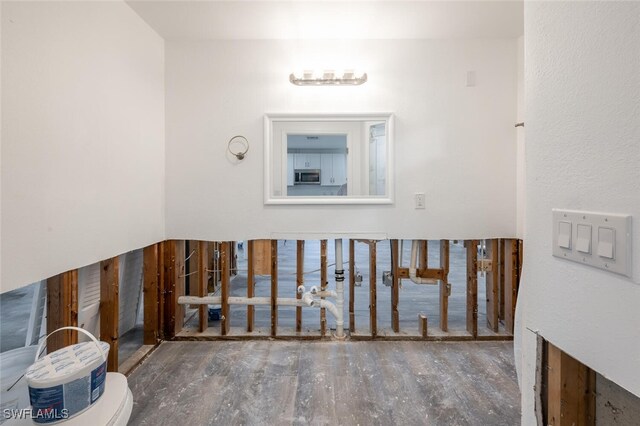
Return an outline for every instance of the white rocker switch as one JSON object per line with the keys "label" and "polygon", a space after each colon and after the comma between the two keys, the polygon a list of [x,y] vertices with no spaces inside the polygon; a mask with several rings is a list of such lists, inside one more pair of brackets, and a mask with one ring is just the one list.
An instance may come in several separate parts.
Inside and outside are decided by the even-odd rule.
{"label": "white rocker switch", "polygon": [[558,221],[558,239],[557,243],[559,247],[566,249],[571,249],[572,223],[565,221]]}
{"label": "white rocker switch", "polygon": [[609,259],[614,259],[615,234],[615,230],[611,228],[603,227],[598,227],[598,256]]}
{"label": "white rocker switch", "polygon": [[592,229],[591,225],[581,224],[577,224],[577,238],[576,245],[577,251],[583,253],[587,254],[591,254]]}

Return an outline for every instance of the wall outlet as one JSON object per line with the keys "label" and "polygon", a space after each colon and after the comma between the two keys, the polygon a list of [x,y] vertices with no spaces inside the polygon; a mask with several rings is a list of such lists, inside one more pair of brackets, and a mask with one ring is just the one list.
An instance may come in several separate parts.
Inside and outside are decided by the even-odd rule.
{"label": "wall outlet", "polygon": [[415,209],[425,209],[426,204],[426,200],[425,193],[415,193],[414,195],[415,205]]}

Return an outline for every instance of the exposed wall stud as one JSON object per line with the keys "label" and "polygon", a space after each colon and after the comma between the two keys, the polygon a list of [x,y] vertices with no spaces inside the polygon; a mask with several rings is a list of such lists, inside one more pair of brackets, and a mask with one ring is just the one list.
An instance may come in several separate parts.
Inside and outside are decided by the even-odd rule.
{"label": "exposed wall stud", "polygon": [[165,338],[169,339],[174,337],[177,333],[181,331],[184,325],[184,306],[177,303],[179,297],[184,295],[185,291],[185,267],[186,249],[184,240],[170,240],[165,242],[165,259],[164,263],[165,295]]}
{"label": "exposed wall stud", "polygon": [[499,300],[499,318],[503,323],[505,320],[505,264],[504,260],[505,256],[505,239],[498,239],[498,258]]}
{"label": "exposed wall stud", "polygon": [[423,314],[419,314],[418,316],[419,322],[419,333],[423,338],[427,338],[428,334],[428,323],[427,316]]}
{"label": "exposed wall stud", "polygon": [[353,239],[350,239],[349,242],[349,329],[351,333],[355,333],[355,243]]}
{"label": "exposed wall stud", "polygon": [[[77,326],[78,310],[78,302],[77,298],[78,290],[78,285],[77,270],[71,270],[47,279],[47,334],[51,333],[60,327],[69,326]],[[61,348],[74,344],[78,342],[77,331],[66,330],[55,334],[48,339],[47,344],[47,352],[50,353]]]}
{"label": "exposed wall stud", "polygon": [[[297,292],[297,287],[304,285],[304,256],[305,240],[297,240],[296,263],[296,286],[295,293],[297,299],[301,299],[302,295]],[[302,332],[302,307],[297,306],[296,309],[296,332]]]}
{"label": "exposed wall stud", "polygon": [[160,259],[160,243],[143,248],[143,280],[144,326],[144,332],[143,343],[146,345],[154,345],[158,343],[159,339],[159,312],[160,288],[159,284],[161,264]]}
{"label": "exposed wall stud", "polygon": [[450,286],[448,279],[450,256],[450,249],[449,240],[440,240],[440,267],[443,273],[443,276],[439,283],[440,328],[444,332],[448,332],[448,301],[450,293]]}
{"label": "exposed wall stud", "polygon": [[376,260],[377,254],[375,241],[370,241],[369,244],[370,257],[369,262],[370,288],[370,329],[371,335],[374,339],[377,335],[377,302],[376,285],[377,281],[376,272]]}
{"label": "exposed wall stud", "polygon": [[519,278],[518,274],[519,270],[518,259],[519,259],[518,252],[518,240],[512,239],[506,239],[505,244],[504,266],[505,272],[505,325],[507,332],[513,334],[514,326],[516,301],[517,301],[518,282]]}
{"label": "exposed wall stud", "polygon": [[231,258],[230,260],[231,252],[231,242],[222,242],[220,247],[221,281],[221,335],[225,336],[229,334],[230,328],[230,310],[228,302],[228,298],[230,294],[230,276]]}
{"label": "exposed wall stud", "polygon": [[[255,268],[254,263],[255,261],[254,256],[255,244],[254,240],[249,240],[247,243],[247,253],[248,264],[247,283],[247,297],[251,298],[254,297],[255,283]],[[254,328],[255,305],[247,305],[247,332],[253,332]]]}
{"label": "exposed wall stud", "polygon": [[[324,291],[327,285],[327,240],[320,240],[320,269],[321,279],[320,277],[321,290]],[[326,317],[326,309],[322,308],[320,310],[320,326],[321,336],[325,337],[326,333],[326,326],[327,322]],[[324,300],[324,297],[320,298]]]}
{"label": "exposed wall stud", "polygon": [[391,302],[391,318],[392,330],[397,333],[400,331],[399,320],[399,313],[398,309],[399,299],[399,264],[398,266],[399,258],[399,244],[397,239],[391,240],[391,262],[393,266],[392,271]]}
{"label": "exposed wall stud", "polygon": [[499,332],[499,272],[498,265],[499,261],[498,256],[498,240],[492,239],[486,241],[486,258],[491,261],[491,270],[487,272],[485,277],[486,293],[486,307],[487,327],[495,332]]}
{"label": "exposed wall stud", "polygon": [[[192,279],[192,283],[197,283],[198,296],[203,297],[208,295],[208,278],[209,276],[207,271],[208,263],[208,243],[203,241],[198,241],[198,248],[197,281]],[[204,332],[208,327],[208,305],[201,305],[198,307],[199,317],[199,331]]]}
{"label": "exposed wall stud", "polygon": [[547,424],[555,426],[586,425],[595,425],[595,372],[550,343],[547,342],[547,361],[548,365],[547,372]]}
{"label": "exposed wall stud", "polygon": [[115,257],[101,262],[100,267],[100,291],[101,295],[100,308],[100,340],[108,343],[110,347],[107,364],[107,370],[110,372],[117,372],[119,366],[118,359],[119,315],[119,258]]}
{"label": "exposed wall stud", "polygon": [[427,269],[428,267],[428,240],[421,240],[419,246],[420,257],[419,268],[422,269]]}
{"label": "exposed wall stud", "polygon": [[272,240],[271,243],[271,336],[274,337],[277,335],[278,316],[277,304],[278,290],[278,240]]}
{"label": "exposed wall stud", "polygon": [[468,332],[475,338],[477,337],[477,318],[478,314],[477,293],[477,272],[478,268],[477,261],[477,252],[478,240],[468,240],[465,242],[467,257],[467,283],[466,322],[466,327]]}

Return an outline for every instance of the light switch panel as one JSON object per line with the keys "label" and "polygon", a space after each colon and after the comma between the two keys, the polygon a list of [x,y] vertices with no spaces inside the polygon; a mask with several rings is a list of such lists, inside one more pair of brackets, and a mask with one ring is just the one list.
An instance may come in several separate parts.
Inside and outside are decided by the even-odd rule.
{"label": "light switch panel", "polygon": [[586,254],[591,254],[592,230],[591,225],[583,224],[577,224],[577,234],[576,247],[577,251]]}
{"label": "light switch panel", "polygon": [[631,221],[631,215],[568,210],[552,209],[553,238],[552,251],[554,256],[591,266],[630,277],[632,272]]}

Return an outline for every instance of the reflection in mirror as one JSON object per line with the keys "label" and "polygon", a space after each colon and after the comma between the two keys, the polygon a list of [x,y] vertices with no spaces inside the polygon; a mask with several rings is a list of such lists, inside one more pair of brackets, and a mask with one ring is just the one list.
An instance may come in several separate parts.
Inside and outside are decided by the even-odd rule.
{"label": "reflection in mirror", "polygon": [[293,177],[292,182],[288,171],[287,196],[346,196],[348,192],[347,187],[347,134],[287,134],[287,165],[289,170],[293,169]]}
{"label": "reflection in mirror", "polygon": [[265,133],[268,156],[265,163],[266,193],[265,202],[274,204],[325,203],[334,204],[357,203],[391,203],[390,187],[391,115],[290,116],[267,116],[265,122]]}

